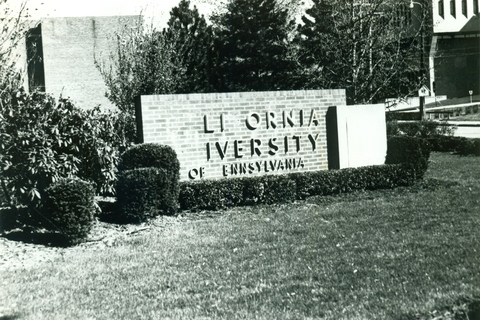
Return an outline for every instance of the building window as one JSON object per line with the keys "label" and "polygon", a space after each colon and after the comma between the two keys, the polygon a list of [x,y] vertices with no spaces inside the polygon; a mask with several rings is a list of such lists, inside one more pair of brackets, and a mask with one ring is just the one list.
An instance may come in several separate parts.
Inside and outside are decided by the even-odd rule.
{"label": "building window", "polygon": [[41,23],[38,26],[29,30],[26,36],[26,46],[27,62],[28,82],[30,91],[39,90],[37,91],[45,92],[45,77],[43,59],[43,49],[42,38]]}
{"label": "building window", "polygon": [[462,14],[467,17],[467,2],[466,0],[462,0]]}
{"label": "building window", "polygon": [[478,0],[474,0],[473,3],[473,12],[474,14],[478,14],[479,7]]}
{"label": "building window", "polygon": [[450,14],[454,17],[456,17],[456,4],[455,2],[457,1],[453,0],[450,0]]}
{"label": "building window", "polygon": [[443,19],[444,17],[444,2],[445,1],[441,0],[439,1],[438,2],[438,13]]}

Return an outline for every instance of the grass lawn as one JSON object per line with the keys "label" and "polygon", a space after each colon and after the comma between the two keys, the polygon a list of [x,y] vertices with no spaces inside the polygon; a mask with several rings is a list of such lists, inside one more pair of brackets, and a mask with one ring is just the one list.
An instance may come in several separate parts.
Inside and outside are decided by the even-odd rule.
{"label": "grass lawn", "polygon": [[480,157],[463,157],[434,153],[425,182],[413,187],[352,194],[334,197],[317,197],[291,204],[237,208],[216,213],[187,214],[170,228],[135,234],[109,247],[95,249],[88,247],[65,249],[62,258],[27,268],[7,269],[0,276],[0,319],[325,319],[449,319],[461,315],[471,301],[480,300]]}

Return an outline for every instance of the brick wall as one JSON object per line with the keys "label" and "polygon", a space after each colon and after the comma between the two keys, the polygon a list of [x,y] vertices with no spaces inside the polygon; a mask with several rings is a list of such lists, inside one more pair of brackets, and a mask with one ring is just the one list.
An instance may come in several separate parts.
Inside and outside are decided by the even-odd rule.
{"label": "brick wall", "polygon": [[283,91],[168,95],[142,96],[137,104],[137,119],[139,126],[139,138],[146,143],[157,143],[171,146],[176,151],[180,161],[182,181],[201,178],[212,179],[227,177],[237,177],[305,171],[326,170],[328,166],[326,138],[326,111],[329,106],[346,105],[345,90],[335,90]]}

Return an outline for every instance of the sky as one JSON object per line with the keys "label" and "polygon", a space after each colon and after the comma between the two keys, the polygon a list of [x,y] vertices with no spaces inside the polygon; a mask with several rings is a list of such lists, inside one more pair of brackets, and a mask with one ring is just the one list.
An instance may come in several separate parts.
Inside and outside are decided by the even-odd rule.
{"label": "sky", "polygon": [[[173,7],[177,6],[180,0],[7,0],[8,6],[15,5],[19,6],[22,2],[26,2],[29,13],[32,19],[39,20],[43,18],[56,17],[103,16],[134,15],[142,14],[145,18],[145,22],[160,27],[165,27],[170,15],[170,11]],[[219,3],[226,2],[222,0],[190,0],[191,5],[195,5],[200,13],[208,17],[211,13],[217,9]],[[305,0],[304,3],[309,5],[311,1]],[[217,6],[213,4],[217,2]]]}
{"label": "sky", "polygon": [[[180,0],[26,0],[29,12],[33,19],[37,19],[53,17],[100,16],[137,15],[141,13],[146,17],[150,17],[153,21],[161,24],[165,24],[169,17],[170,10],[180,2]],[[192,4],[196,5],[201,14],[209,15],[214,8],[210,5],[201,0],[191,0]]]}

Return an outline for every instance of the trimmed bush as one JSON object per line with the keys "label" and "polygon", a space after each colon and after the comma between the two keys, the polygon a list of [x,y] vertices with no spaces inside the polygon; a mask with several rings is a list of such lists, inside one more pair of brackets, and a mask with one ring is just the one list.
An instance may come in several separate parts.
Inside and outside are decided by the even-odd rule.
{"label": "trimmed bush", "polygon": [[142,222],[161,214],[169,215],[175,213],[178,207],[179,183],[179,173],[180,165],[175,152],[171,147],[157,144],[151,143],[136,145],[122,154],[120,158],[118,178],[116,189],[117,198],[117,202],[119,206],[119,220],[126,222]]}
{"label": "trimmed bush", "polygon": [[94,197],[94,187],[89,183],[77,178],[64,178],[54,183],[45,190],[40,210],[42,217],[46,222],[45,227],[50,231],[61,233],[65,238],[66,244],[71,245],[76,244],[86,238],[92,226],[94,216],[96,209]]}
{"label": "trimmed bush", "polygon": [[216,180],[202,180],[191,182],[182,182],[180,185],[180,205],[182,210],[218,210],[223,208],[232,207],[243,205],[266,204],[281,203],[290,202],[296,200],[296,189],[295,180],[291,179],[289,175],[273,175],[271,176],[265,176]]}
{"label": "trimmed bush", "polygon": [[296,181],[297,191],[297,199],[304,199],[310,196],[329,195],[349,192],[363,190],[388,189],[403,186],[411,185],[415,179],[412,171],[401,165],[397,164],[395,165],[369,166],[367,167],[353,168],[331,171],[321,171],[291,174],[291,177]]}
{"label": "trimmed bush", "polygon": [[180,204],[182,210],[216,210],[228,207],[243,205],[282,203],[304,199],[311,196],[321,196],[355,191],[392,188],[400,186],[407,186],[413,184],[417,178],[416,171],[410,167],[402,164],[387,165],[345,169],[332,171],[321,171],[297,173],[293,173],[286,175],[276,175],[218,180],[203,180],[192,182],[181,182],[180,187]]}
{"label": "trimmed bush", "polygon": [[443,152],[450,152],[457,153],[461,155],[473,155],[480,156],[480,139],[471,139],[463,137],[451,136],[437,136],[426,139],[431,144],[432,151]]}
{"label": "trimmed bush", "polygon": [[425,138],[430,145],[431,151],[442,152],[451,152],[463,155],[473,155],[480,156],[480,139],[472,139],[463,137],[453,136],[453,134],[456,128],[437,121],[426,120],[422,121],[413,121],[407,122],[387,121],[387,135],[389,138],[397,136],[404,136],[421,138]]}
{"label": "trimmed bush", "polygon": [[123,222],[132,222],[136,223],[146,221],[161,214],[169,215],[176,212],[178,205],[178,196],[179,192],[178,181],[173,178],[179,173],[173,173],[163,169],[149,167],[151,168],[141,168],[119,172],[117,184],[117,203],[119,211],[119,219]]}
{"label": "trimmed bush", "polygon": [[290,177],[295,180],[297,189],[296,190],[296,197],[299,199],[305,199],[311,196],[322,194],[329,194],[324,190],[330,190],[331,188],[327,185],[328,175],[327,173],[329,172],[333,173],[335,171],[314,171],[316,172],[294,173],[290,174]]}
{"label": "trimmed bush", "polygon": [[202,180],[191,182],[182,182],[180,185],[180,194],[179,196],[181,209],[200,210],[218,210],[224,208],[237,206],[242,204],[243,198],[243,183],[241,179],[226,179],[222,180]]}
{"label": "trimmed bush", "polygon": [[452,136],[456,127],[450,126],[440,122],[431,120],[423,120],[421,121],[410,121],[406,122],[388,121],[387,124],[387,137],[396,136],[405,136],[426,138],[438,136],[445,136],[443,135]]}
{"label": "trimmed bush", "polygon": [[407,136],[396,136],[394,137],[390,137],[387,142],[387,152],[385,164],[401,164],[412,168],[417,179],[422,179],[428,167],[428,162],[431,150],[429,144],[425,139]]}
{"label": "trimmed bush", "polygon": [[480,156],[480,139],[470,139],[466,138],[461,140],[457,147],[455,151],[459,154],[462,155],[473,155]]}
{"label": "trimmed bush", "polygon": [[459,143],[461,143],[460,141],[465,139],[467,139],[462,137],[448,136],[437,136],[435,137],[431,137],[427,139],[431,147],[432,152],[433,151],[442,152],[455,152],[457,148]]}
{"label": "trimmed bush", "polygon": [[251,205],[259,203],[263,204],[284,203],[290,202],[296,200],[296,185],[295,180],[291,179],[288,175],[269,175],[255,178],[244,178],[243,181],[244,189],[243,193],[244,205]]}
{"label": "trimmed bush", "polygon": [[151,167],[164,169],[170,172],[179,172],[180,166],[177,156],[174,150],[169,146],[152,143],[147,143],[145,144],[138,144],[129,149],[122,154],[120,160],[118,167],[119,171],[131,170],[141,168],[147,168]]}

